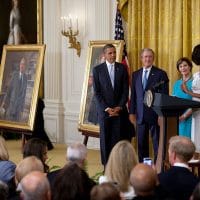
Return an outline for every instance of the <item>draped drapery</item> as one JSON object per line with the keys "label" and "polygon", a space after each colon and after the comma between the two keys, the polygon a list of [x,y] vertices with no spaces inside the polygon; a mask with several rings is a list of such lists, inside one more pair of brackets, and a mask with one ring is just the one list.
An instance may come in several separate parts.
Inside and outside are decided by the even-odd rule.
{"label": "draped drapery", "polygon": [[[195,45],[200,43],[200,0],[119,0],[119,7],[121,10],[122,14],[127,22],[127,41],[128,57],[132,72],[133,71],[137,70],[141,65],[139,58],[140,50],[145,47],[152,48],[155,52],[155,65],[167,71],[170,81],[170,88],[178,77],[178,74],[176,68],[176,61],[181,57],[185,56],[191,58],[192,49]],[[195,72],[198,69],[194,67]]]}

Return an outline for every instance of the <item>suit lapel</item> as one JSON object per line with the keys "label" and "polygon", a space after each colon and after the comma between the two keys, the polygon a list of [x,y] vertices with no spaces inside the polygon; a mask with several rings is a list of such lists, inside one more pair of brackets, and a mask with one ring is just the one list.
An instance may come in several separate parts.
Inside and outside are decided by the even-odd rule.
{"label": "suit lapel", "polygon": [[139,71],[138,82],[139,80],[139,85],[141,89],[142,90],[143,90],[142,77],[143,72],[143,68],[142,67]]}
{"label": "suit lapel", "polygon": [[119,66],[116,62],[115,64],[115,74],[114,85],[114,89],[115,91],[118,87],[118,84],[122,84],[120,82],[120,71]]}

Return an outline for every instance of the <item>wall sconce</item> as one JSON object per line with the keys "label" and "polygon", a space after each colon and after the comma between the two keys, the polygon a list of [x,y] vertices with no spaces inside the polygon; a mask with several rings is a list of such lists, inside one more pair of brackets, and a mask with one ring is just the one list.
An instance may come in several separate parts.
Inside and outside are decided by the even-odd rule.
{"label": "wall sconce", "polygon": [[[61,32],[63,36],[68,37],[69,37],[69,41],[70,45],[68,48],[73,48],[77,50],[77,54],[80,58],[81,50],[81,45],[79,41],[78,42],[76,37],[79,33],[78,26],[78,19],[76,16],[76,29],[74,32],[72,24],[72,18],[70,14],[68,17],[61,17],[62,23],[62,30]],[[67,28],[66,26],[67,24]]]}

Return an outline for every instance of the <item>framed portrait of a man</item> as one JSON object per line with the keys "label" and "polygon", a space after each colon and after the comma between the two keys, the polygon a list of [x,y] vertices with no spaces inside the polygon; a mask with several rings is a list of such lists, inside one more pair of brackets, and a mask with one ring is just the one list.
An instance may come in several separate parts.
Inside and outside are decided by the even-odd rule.
{"label": "framed portrait of a man", "polygon": [[96,41],[91,41],[89,42],[87,59],[85,70],[85,75],[83,87],[82,91],[82,95],[80,109],[78,128],[80,130],[78,131],[94,133],[92,134],[98,136],[99,132],[98,117],[95,99],[94,97],[93,84],[93,77],[92,72],[94,67],[101,63],[105,62],[104,54],[103,51],[103,47],[107,44],[113,44],[116,48],[116,60],[117,62],[121,62],[124,45],[124,41],[122,40],[100,40]]}
{"label": "framed portrait of a man", "polygon": [[33,130],[34,121],[37,101],[39,88],[42,69],[45,47],[45,45],[15,45],[13,46],[9,45],[5,45],[3,49],[3,53],[1,62],[0,77],[0,126],[7,129],[17,129],[31,131]]}

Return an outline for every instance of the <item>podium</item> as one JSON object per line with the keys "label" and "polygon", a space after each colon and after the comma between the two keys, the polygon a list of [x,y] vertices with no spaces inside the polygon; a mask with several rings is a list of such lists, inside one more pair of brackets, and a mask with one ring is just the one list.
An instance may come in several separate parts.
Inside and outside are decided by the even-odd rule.
{"label": "podium", "polygon": [[[157,171],[158,173],[162,171],[164,167],[164,162],[166,159],[166,154],[168,138],[169,138],[174,135],[178,135],[179,119],[179,117],[186,109],[191,108],[200,108],[200,102],[184,99],[159,93],[154,93],[151,91],[147,91],[145,94],[144,100],[144,104],[153,109],[158,115],[158,116],[162,116],[162,122],[160,126],[160,137],[159,141],[158,154],[156,164]],[[170,130],[170,134],[168,125],[169,121],[169,118],[173,120],[173,123],[175,123],[176,129],[174,130]]]}

